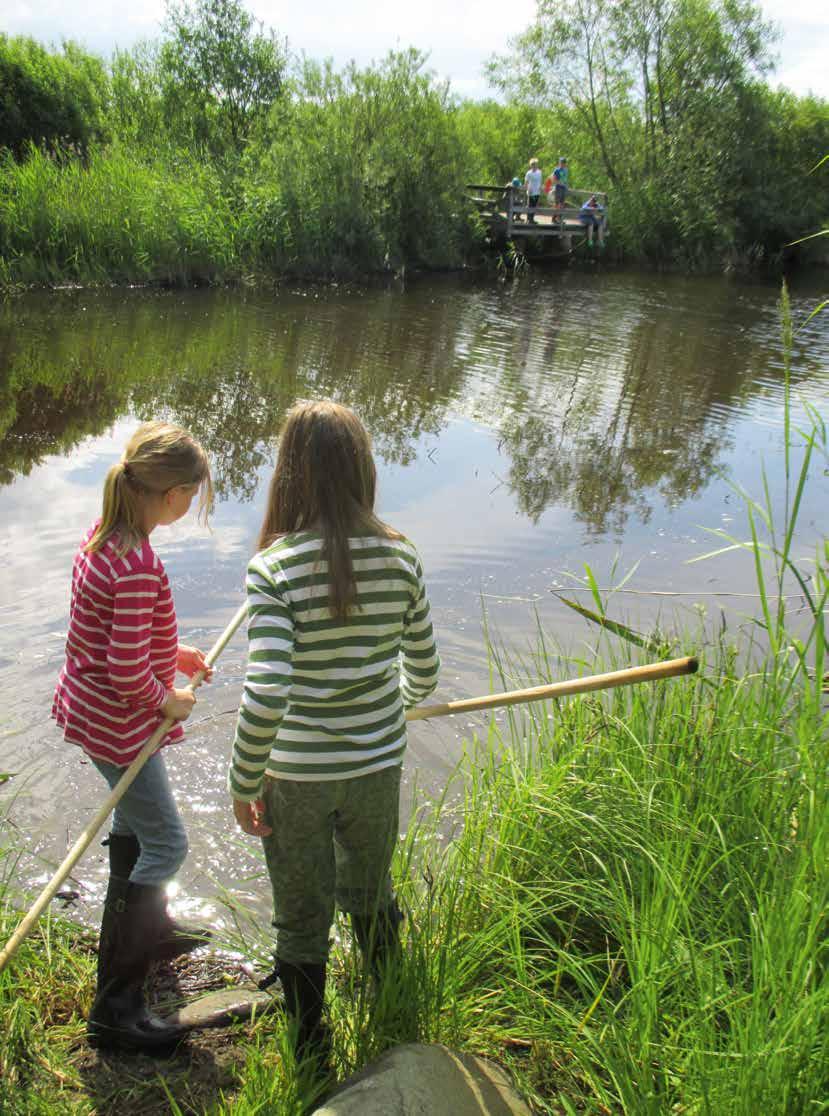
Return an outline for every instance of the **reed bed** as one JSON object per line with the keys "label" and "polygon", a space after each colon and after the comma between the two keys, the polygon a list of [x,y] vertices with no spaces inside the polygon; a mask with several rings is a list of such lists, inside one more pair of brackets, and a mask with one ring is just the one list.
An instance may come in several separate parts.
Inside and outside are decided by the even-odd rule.
{"label": "reed bed", "polygon": [[185,284],[257,281],[284,275],[356,277],[422,267],[462,266],[480,233],[461,200],[465,164],[446,90],[423,71],[424,58],[405,50],[362,72],[352,65],[340,74],[308,62],[296,77],[295,95],[276,106],[267,131],[241,153],[221,157],[176,144],[169,136],[145,136],[90,148],[84,155],[29,147],[20,162],[0,150],[0,289],[39,283],[93,282]]}
{"label": "reed bed", "polygon": [[166,161],[148,161],[117,146],[89,154],[88,160],[64,159],[33,149],[26,160],[16,164],[8,154],[0,165],[0,239],[7,281],[22,284],[42,282],[151,282],[182,284],[232,278],[238,274],[234,234],[237,223],[217,169],[184,154]]}

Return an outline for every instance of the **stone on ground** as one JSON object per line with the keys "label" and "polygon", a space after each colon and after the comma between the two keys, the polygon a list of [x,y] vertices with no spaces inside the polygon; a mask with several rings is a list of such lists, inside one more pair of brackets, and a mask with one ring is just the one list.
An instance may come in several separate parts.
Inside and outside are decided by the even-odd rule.
{"label": "stone on ground", "polygon": [[388,1051],[344,1083],[314,1112],[314,1116],[530,1116],[530,1110],[513,1089],[504,1071],[494,1063],[477,1056],[455,1052],[442,1045],[405,1044]]}
{"label": "stone on ground", "polygon": [[243,1021],[249,1019],[254,1013],[258,1015],[274,1007],[279,1001],[266,992],[239,987],[212,992],[180,1007],[166,1018],[167,1022],[193,1028],[215,1027],[227,1025],[230,1021]]}

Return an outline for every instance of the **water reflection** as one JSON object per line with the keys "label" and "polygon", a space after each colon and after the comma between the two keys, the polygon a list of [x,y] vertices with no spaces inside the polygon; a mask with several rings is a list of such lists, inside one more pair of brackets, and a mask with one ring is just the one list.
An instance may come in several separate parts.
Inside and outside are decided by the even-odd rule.
{"label": "water reflection", "polygon": [[141,296],[113,304],[113,296],[86,294],[45,306],[42,300],[14,305],[15,323],[11,329],[8,308],[0,319],[0,480],[7,485],[50,453],[66,454],[87,435],[100,433],[125,411],[140,417],[167,414],[194,432],[211,454],[220,495],[246,500],[255,492],[257,471],[270,456],[273,439],[285,409],[299,396],[332,395],[357,407],[373,434],[380,458],[403,465],[413,458],[419,438],[440,429],[449,403],[461,390],[464,370],[445,358],[451,335],[448,315],[413,341],[406,324],[391,309],[359,295],[322,307],[318,301],[294,295],[268,306],[224,295],[196,293],[186,296]]}
{"label": "water reflection", "polygon": [[[668,506],[703,490],[732,444],[734,421],[773,387],[779,393],[779,355],[767,337],[767,319],[774,316],[774,293],[760,287],[724,304],[730,289],[721,283],[642,280],[569,276],[544,283],[470,289],[457,283],[423,284],[406,294],[328,290],[324,297],[301,291],[269,299],[211,292],[166,294],[77,292],[19,300],[0,312],[0,483],[8,485],[50,454],[67,454],[86,437],[101,433],[125,412],[140,417],[167,415],[193,431],[211,453],[220,496],[249,501],[257,490],[259,470],[271,460],[274,436],[285,408],[300,396],[331,395],[356,407],[371,431],[381,461],[411,464],[425,435],[437,436],[452,418],[467,416],[495,433],[507,462],[503,475],[521,511],[534,522],[551,506],[567,506],[591,535],[622,534],[631,514],[647,523],[656,499]],[[825,340],[816,327],[801,342],[795,366],[801,383],[818,376]]]}

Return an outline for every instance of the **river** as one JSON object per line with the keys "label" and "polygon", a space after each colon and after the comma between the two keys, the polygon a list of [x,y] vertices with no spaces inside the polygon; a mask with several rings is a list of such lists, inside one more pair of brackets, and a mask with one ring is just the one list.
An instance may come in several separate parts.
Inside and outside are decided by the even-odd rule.
{"label": "river", "polygon": [[[192,430],[211,455],[220,499],[209,531],[189,519],[152,536],[172,581],[183,640],[208,647],[241,602],[245,562],[254,548],[281,415],[296,398],[331,396],[356,408],[372,434],[379,468],[379,513],[418,543],[427,575],[444,667],[438,699],[487,693],[491,682],[483,627],[518,660],[530,660],[542,629],[546,642],[589,664],[598,632],[562,603],[556,591],[593,606],[581,583],[587,563],[603,588],[636,569],[609,607],[612,616],[642,630],[698,627],[703,609],[709,626],[750,627],[757,608],[754,591],[751,562],[740,552],[688,564],[722,543],[710,531],[747,532],[736,484],[760,497],[762,461],[774,501],[783,502],[783,358],[775,284],[570,269],[518,279],[419,279],[405,288],[285,287],[275,293],[227,291],[70,290],[26,295],[0,305],[0,771],[16,774],[0,788],[3,838],[23,850],[14,874],[26,886],[44,883],[103,798],[103,781],[48,720],[53,686],[62,660],[72,556],[83,531],[98,513],[102,480],[138,420],[166,416]],[[241,634],[224,653],[214,684],[202,689],[187,743],[166,753],[191,837],[191,854],[180,878],[179,909],[216,914],[216,888],[228,886],[262,916],[268,909],[253,841],[233,833],[224,776],[244,664]],[[805,278],[793,284],[792,306],[798,326],[791,365],[795,420],[809,404],[825,411],[829,392],[829,318],[805,319],[825,292]],[[440,790],[472,731],[486,728],[484,718],[412,726],[405,787]],[[104,855],[96,843],[74,873],[72,915],[94,921],[104,879]],[[823,461],[802,509],[798,553],[807,553],[825,529],[828,485]],[[520,669],[506,683],[522,684]]]}

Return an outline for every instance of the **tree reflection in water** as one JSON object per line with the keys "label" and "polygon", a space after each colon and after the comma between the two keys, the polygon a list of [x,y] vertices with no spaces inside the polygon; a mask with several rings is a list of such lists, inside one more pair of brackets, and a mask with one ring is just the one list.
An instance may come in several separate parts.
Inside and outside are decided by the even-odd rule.
{"label": "tree reflection in water", "polygon": [[[0,310],[0,483],[8,485],[50,454],[68,455],[85,438],[105,432],[120,416],[168,416],[191,430],[204,443],[214,464],[218,494],[224,498],[249,501],[257,490],[259,471],[273,459],[274,440],[284,412],[297,398],[330,395],[356,408],[371,431],[380,460],[406,466],[416,458],[424,435],[436,435],[455,417],[466,417],[494,432],[509,463],[507,480],[520,510],[534,522],[551,506],[569,507],[591,534],[622,533],[631,514],[647,522],[655,499],[670,503],[695,495],[707,484],[730,443],[734,416],[778,376],[775,345],[756,328],[761,309],[752,301],[737,314],[721,310],[722,284],[680,288],[682,306],[672,307],[660,281],[610,276],[579,291],[563,281],[527,290],[494,284],[423,283],[408,292],[295,292],[268,298],[229,292],[84,293],[26,296]],[[794,362],[803,379],[814,372],[819,353]]]}

